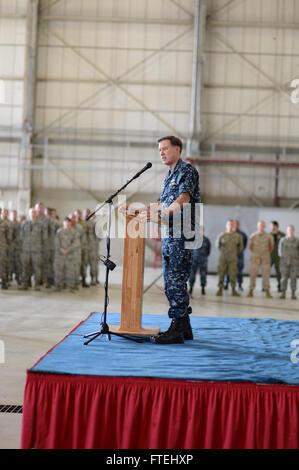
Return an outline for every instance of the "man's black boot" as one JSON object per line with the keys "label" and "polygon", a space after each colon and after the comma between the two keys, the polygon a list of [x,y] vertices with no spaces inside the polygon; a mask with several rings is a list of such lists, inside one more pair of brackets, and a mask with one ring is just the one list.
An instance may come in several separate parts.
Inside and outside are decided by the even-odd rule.
{"label": "man's black boot", "polygon": [[180,329],[183,335],[183,339],[186,340],[193,340],[193,334],[189,314],[186,314],[184,317],[180,318],[173,318],[169,327],[165,332],[160,333],[159,337],[164,336],[164,337],[168,336],[172,336],[174,331],[177,332],[178,328]]}
{"label": "man's black boot", "polygon": [[187,314],[180,320],[182,320],[183,330],[184,340],[193,340],[193,334],[191,325],[190,321],[190,317],[189,314]]}
{"label": "man's black boot", "polygon": [[203,285],[201,289],[202,295],[205,295],[205,288]]}
{"label": "man's black boot", "polygon": [[183,331],[184,329],[184,325],[183,318],[174,318],[171,322],[170,326],[166,332],[162,333],[158,336],[153,338],[153,342],[157,344],[179,344],[184,343],[184,335]]}

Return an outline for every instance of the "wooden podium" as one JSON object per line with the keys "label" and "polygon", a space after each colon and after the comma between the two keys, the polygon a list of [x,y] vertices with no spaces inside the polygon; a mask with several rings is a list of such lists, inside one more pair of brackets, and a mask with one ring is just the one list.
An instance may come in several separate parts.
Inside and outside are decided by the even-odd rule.
{"label": "wooden podium", "polygon": [[126,229],[124,241],[124,254],[123,263],[122,286],[121,320],[119,325],[109,325],[109,330],[118,334],[141,336],[157,336],[160,331],[160,327],[142,327],[142,312],[143,290],[144,260],[144,223],[140,222],[136,220],[136,215],[131,215],[126,212]]}

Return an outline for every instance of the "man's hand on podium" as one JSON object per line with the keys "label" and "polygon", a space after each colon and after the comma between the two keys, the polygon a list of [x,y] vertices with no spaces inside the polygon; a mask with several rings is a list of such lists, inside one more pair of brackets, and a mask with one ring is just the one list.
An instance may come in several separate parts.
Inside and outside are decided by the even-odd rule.
{"label": "man's hand on podium", "polygon": [[142,223],[153,222],[160,223],[161,203],[157,202],[159,203],[154,203],[144,207],[136,209],[133,205],[129,205],[124,203],[120,205],[118,209],[121,214],[126,215],[126,214],[131,215],[135,215],[137,220]]}

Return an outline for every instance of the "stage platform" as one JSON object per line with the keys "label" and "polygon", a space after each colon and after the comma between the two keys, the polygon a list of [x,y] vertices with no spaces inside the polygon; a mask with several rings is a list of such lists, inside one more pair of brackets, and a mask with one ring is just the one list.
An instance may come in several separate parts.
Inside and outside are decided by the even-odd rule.
{"label": "stage platform", "polygon": [[[102,313],[93,313],[36,363],[27,373],[23,411],[22,448],[94,448],[117,449],[202,449],[237,448],[241,449],[280,448],[299,448],[299,363],[294,361],[294,349],[290,344],[299,337],[299,322],[268,319],[249,319],[190,316],[195,340],[176,345],[157,345],[145,337],[140,344],[114,335],[109,342],[105,336],[100,336],[86,346],[84,335],[100,329]],[[158,326],[163,330],[167,329],[169,322],[168,316],[143,314],[142,326]],[[108,314],[108,324],[119,324],[120,314]]]}

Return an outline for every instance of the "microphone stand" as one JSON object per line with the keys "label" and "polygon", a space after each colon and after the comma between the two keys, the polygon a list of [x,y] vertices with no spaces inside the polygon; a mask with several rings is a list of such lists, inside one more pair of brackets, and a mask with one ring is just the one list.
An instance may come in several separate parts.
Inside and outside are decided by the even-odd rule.
{"label": "microphone stand", "polygon": [[84,335],[84,338],[92,337],[83,344],[88,345],[92,341],[101,335],[107,335],[108,340],[111,341],[111,335],[115,335],[136,342],[141,343],[142,340],[128,336],[123,335],[115,332],[111,332],[107,323],[107,318],[108,294],[109,271],[114,269],[116,266],[110,259],[110,241],[111,219],[111,212],[112,200],[135,179],[140,176],[140,174],[152,165],[147,164],[145,168],[139,172],[124,185],[112,195],[99,207],[92,213],[88,216],[86,220],[88,220],[92,217],[104,206],[108,203],[108,222],[107,226],[106,247],[106,259],[104,263],[106,267],[105,288],[103,319],[100,330]]}

